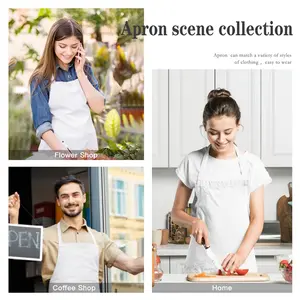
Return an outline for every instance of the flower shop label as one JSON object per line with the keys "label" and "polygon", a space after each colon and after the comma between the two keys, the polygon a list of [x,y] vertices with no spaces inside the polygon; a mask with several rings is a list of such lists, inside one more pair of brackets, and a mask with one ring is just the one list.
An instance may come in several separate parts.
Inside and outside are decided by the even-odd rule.
{"label": "flower shop label", "polygon": [[9,233],[8,237],[9,247],[9,258],[12,259],[22,260],[41,261],[42,259],[43,235],[43,226],[9,224]]}

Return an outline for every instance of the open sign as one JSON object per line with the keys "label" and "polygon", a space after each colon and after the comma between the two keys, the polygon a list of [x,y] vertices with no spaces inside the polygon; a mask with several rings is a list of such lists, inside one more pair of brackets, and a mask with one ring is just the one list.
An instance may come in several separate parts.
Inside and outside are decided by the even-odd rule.
{"label": "open sign", "polygon": [[43,234],[43,226],[23,225],[9,224],[8,242],[9,244],[9,258],[22,260],[41,261],[42,259]]}

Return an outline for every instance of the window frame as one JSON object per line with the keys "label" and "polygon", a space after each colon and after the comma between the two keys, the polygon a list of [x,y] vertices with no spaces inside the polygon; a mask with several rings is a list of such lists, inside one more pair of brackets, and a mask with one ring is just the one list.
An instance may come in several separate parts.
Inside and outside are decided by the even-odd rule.
{"label": "window frame", "polygon": [[[134,184],[134,188],[135,200],[136,212],[135,217],[138,219],[144,219],[144,204],[145,188],[143,183],[136,183],[138,184]],[[143,186],[143,196],[142,203],[143,201],[142,210],[142,216],[139,215],[140,206],[139,191],[139,187]]]}
{"label": "window frame", "polygon": [[[117,177],[113,176],[112,179],[112,195],[113,199],[112,199],[115,210],[115,212],[113,213],[111,212],[112,215],[125,218],[128,211],[127,203],[128,191],[128,183],[121,178],[116,176]],[[117,196],[117,192],[122,192],[123,196],[124,196],[122,206],[123,204],[124,210],[124,212],[123,213],[119,213],[116,211],[116,207],[118,207],[118,205],[117,200],[118,202]],[[124,183],[124,188],[123,190],[116,188],[115,187],[115,182],[118,182],[116,181],[120,181]]]}

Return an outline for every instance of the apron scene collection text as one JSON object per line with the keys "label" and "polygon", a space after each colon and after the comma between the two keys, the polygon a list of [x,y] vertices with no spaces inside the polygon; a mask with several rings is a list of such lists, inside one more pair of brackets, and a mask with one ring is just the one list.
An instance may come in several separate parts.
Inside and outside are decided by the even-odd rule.
{"label": "apron scene collection text", "polygon": [[[235,25],[221,25],[218,29],[219,35],[224,36],[251,36],[255,35],[260,36],[289,36],[293,35],[292,29],[292,25],[273,25],[273,21],[267,22],[261,25],[247,25],[245,21],[236,21]],[[147,25],[139,26],[134,24],[130,24],[126,20],[122,31],[122,35],[127,35],[131,36],[135,39],[139,36],[145,36],[149,35],[154,36],[167,36],[168,34],[167,25]],[[214,35],[214,27],[211,25],[172,25],[172,36],[176,36],[180,35],[185,36],[210,36]]]}

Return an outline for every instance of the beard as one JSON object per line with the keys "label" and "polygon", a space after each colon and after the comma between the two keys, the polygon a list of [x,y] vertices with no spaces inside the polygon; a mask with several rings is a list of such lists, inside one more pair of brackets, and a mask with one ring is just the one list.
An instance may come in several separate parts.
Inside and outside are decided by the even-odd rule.
{"label": "beard", "polygon": [[[71,205],[73,206],[61,207],[62,212],[67,216],[70,217],[75,217],[79,215],[82,211],[83,208],[81,206],[77,205]],[[67,209],[71,207],[72,207],[76,208],[72,211],[70,211]]]}

